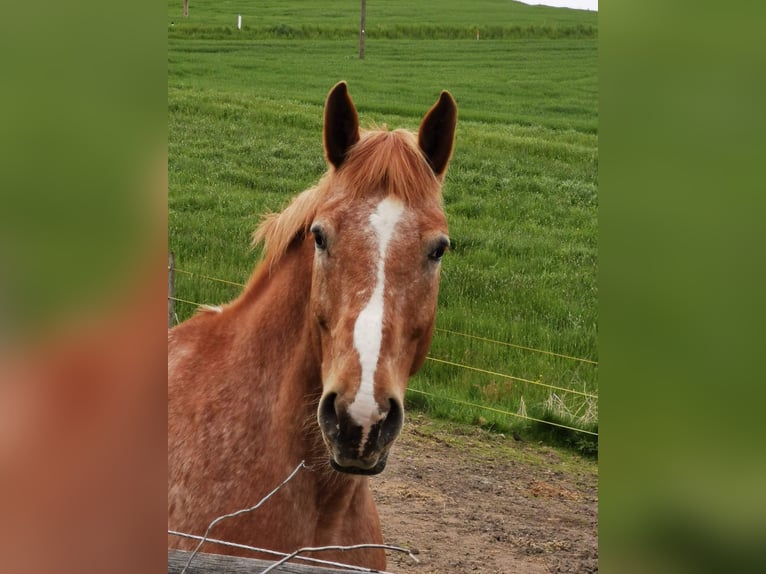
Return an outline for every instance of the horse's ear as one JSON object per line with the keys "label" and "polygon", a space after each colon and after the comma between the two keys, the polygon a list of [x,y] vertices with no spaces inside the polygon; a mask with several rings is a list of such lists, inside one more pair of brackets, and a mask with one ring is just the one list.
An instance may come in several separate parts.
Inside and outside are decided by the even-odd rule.
{"label": "horse's ear", "polygon": [[445,172],[452,154],[457,117],[457,105],[449,92],[443,90],[439,99],[425,116],[421,123],[418,138],[419,144],[436,176],[441,178]]}
{"label": "horse's ear", "polygon": [[324,144],[326,160],[336,168],[340,167],[344,160],[348,149],[359,141],[359,126],[357,112],[348,92],[346,83],[342,81],[335,85],[329,93],[326,101],[324,115]]}

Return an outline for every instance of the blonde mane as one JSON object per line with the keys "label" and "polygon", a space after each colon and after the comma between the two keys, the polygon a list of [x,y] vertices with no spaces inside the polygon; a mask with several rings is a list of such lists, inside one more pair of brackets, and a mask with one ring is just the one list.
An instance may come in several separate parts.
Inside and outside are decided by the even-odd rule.
{"label": "blonde mane", "polygon": [[349,200],[357,199],[371,193],[379,192],[401,199],[407,206],[427,202],[441,202],[441,183],[430,167],[417,142],[416,135],[406,130],[399,129],[392,131],[382,130],[364,131],[359,140],[349,151],[340,169],[331,168],[320,180],[317,185],[302,192],[281,213],[267,215],[253,234],[253,247],[263,243],[264,260],[270,265],[278,261],[298,234],[306,234],[319,208],[331,190],[341,189],[349,195]]}

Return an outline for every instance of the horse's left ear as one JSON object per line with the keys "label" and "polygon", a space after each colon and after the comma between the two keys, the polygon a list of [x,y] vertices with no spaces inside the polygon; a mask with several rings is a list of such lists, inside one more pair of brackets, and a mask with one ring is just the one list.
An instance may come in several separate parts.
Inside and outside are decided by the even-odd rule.
{"label": "horse's left ear", "polygon": [[440,178],[444,175],[452,154],[457,117],[457,104],[449,92],[443,90],[439,99],[425,116],[421,123],[418,136],[418,142],[436,176]]}
{"label": "horse's left ear", "polygon": [[359,141],[359,126],[357,113],[354,105],[348,93],[347,84],[339,81],[330,91],[326,101],[324,115],[324,142],[326,160],[336,168],[340,167],[344,160],[348,149]]}

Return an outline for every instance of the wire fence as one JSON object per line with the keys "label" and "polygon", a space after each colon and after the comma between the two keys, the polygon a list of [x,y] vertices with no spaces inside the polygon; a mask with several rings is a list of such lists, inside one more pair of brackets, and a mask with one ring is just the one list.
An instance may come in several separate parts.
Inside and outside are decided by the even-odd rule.
{"label": "wire fence", "polygon": [[445,400],[466,406],[477,408],[521,419],[553,426],[591,435],[598,436],[598,433],[562,424],[533,417],[520,413],[516,413],[488,406],[461,400],[450,397],[441,397],[438,395],[417,389],[412,388],[408,388],[407,392],[428,396],[436,399]]}
{"label": "wire fence", "polygon": [[[546,388],[552,392],[562,393],[581,397],[589,401],[598,401],[598,395],[588,392],[545,383],[539,380],[534,380],[435,357],[428,355],[426,359],[432,362],[486,375]],[[517,418],[590,435],[598,437],[598,433],[573,426],[528,416],[523,412],[513,412],[486,405],[479,404],[408,387],[407,392],[429,397],[438,400]],[[523,345],[506,342],[477,335],[436,327],[434,331],[495,345],[518,349],[532,353],[537,353],[590,365],[597,367],[599,362],[591,359],[578,357]],[[171,262],[169,269],[170,274],[179,273],[192,277],[240,288],[244,288],[246,284],[173,267]],[[169,292],[168,298],[170,302],[177,302],[202,308],[204,304],[178,297]],[[560,404],[563,402],[556,396]],[[176,324],[178,320],[176,315]]]}
{"label": "wire fence", "polygon": [[420,562],[410,549],[388,544],[368,543],[349,545],[335,545],[304,547],[296,550],[288,554],[267,549],[210,538],[210,532],[219,522],[256,511],[266,502],[274,496],[282,489],[303,469],[309,468],[302,460],[287,477],[254,505],[218,516],[210,522],[204,534],[200,536],[168,529],[167,534],[178,537],[196,539],[198,543],[193,551],[189,553],[185,564],[181,570],[180,574],[186,574],[195,558],[205,543],[210,542],[240,549],[245,549],[256,553],[274,556],[280,558],[262,570],[260,574],[266,574],[295,559],[345,570],[367,572],[374,572],[371,569],[338,562],[303,556],[300,554],[339,550],[342,551],[374,548],[407,554],[416,564]]}
{"label": "wire fence", "polygon": [[577,361],[598,366],[598,362],[590,359],[581,358],[522,345],[505,342],[475,335],[468,334],[447,329],[436,327],[435,331],[446,333],[484,342],[499,345],[523,350],[538,353],[554,356],[570,360]]}
{"label": "wire fence", "polygon": [[[516,344],[489,338],[465,333],[443,328],[435,327],[435,331],[480,341],[488,343],[532,352],[539,353],[598,366],[598,362],[594,360],[586,358],[582,358],[528,346]],[[184,274],[198,278],[242,288],[246,286],[246,284],[218,278],[178,268],[175,268],[175,272]]]}

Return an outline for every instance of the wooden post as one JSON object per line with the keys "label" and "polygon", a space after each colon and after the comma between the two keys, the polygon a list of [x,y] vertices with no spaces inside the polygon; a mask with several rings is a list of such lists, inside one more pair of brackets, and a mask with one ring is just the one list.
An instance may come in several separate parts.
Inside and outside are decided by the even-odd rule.
{"label": "wooden post", "polygon": [[360,59],[364,59],[365,44],[365,40],[366,10],[366,0],[361,0],[361,8],[360,31],[360,44],[359,55]]}
{"label": "wooden post", "polygon": [[[273,562],[257,559],[213,554],[199,553],[194,558],[186,574],[220,574],[225,572],[235,574],[254,574],[262,571],[267,567],[273,565]],[[292,563],[282,565],[274,570],[274,574],[348,574],[348,570]],[[168,549],[168,574],[182,574],[191,552],[172,549]]]}
{"label": "wooden post", "polygon": [[171,251],[168,258],[168,329],[172,328],[174,323],[174,253]]}
{"label": "wooden post", "polygon": [[188,17],[188,0],[183,0],[183,9],[184,9],[183,13],[184,17]]}

